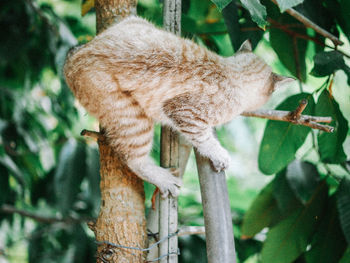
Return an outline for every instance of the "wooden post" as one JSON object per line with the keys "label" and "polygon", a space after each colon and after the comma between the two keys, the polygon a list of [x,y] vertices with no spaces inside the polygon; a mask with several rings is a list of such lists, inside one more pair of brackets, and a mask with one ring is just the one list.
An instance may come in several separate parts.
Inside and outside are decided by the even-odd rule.
{"label": "wooden post", "polygon": [[236,256],[234,242],[234,238],[232,220],[225,174],[225,172],[218,173],[214,171],[208,158],[201,156],[196,150],[195,152],[198,172],[200,184],[204,217],[205,225],[206,241],[207,255],[208,263],[236,263]]}
{"label": "wooden post", "polygon": [[[177,198],[169,197],[165,199],[159,198],[159,238],[161,239],[168,236],[168,235],[177,231],[178,212],[177,211],[178,207]],[[161,138],[161,166],[165,168],[179,168],[179,135],[168,127],[162,127]],[[181,0],[164,0],[163,9],[163,25],[165,29],[177,35],[181,35]],[[159,245],[159,257],[169,254],[170,255],[163,258],[158,262],[165,263],[177,263],[178,240],[177,236],[174,236]]]}
{"label": "wooden post", "polygon": [[[192,145],[186,141],[184,137],[180,135],[179,142],[178,150],[178,154],[179,176],[182,177],[185,171],[186,166],[192,149]],[[152,208],[149,212],[147,218],[147,229],[152,233],[159,233],[159,222],[160,224],[159,215],[159,205],[160,199],[159,201],[160,196],[157,194],[156,200],[156,204],[158,204],[158,208],[154,210]],[[149,252],[147,256],[147,260],[151,261],[161,256],[159,252],[159,247],[155,245]],[[157,241],[155,238],[150,238],[150,242],[149,246],[150,246]],[[168,221],[167,224],[164,226],[168,226]],[[163,213],[167,215],[169,213]],[[167,227],[163,227],[164,230]]]}
{"label": "wooden post", "polygon": [[[129,170],[129,168],[120,160],[101,136],[98,142],[99,143],[101,171],[101,180],[100,186],[101,190],[101,203],[100,212],[96,224],[90,226],[94,232],[98,243],[97,254],[97,263],[107,262],[120,263],[124,262],[143,263],[145,258],[145,253],[138,250],[113,247],[105,242],[130,247],[134,247],[143,248],[147,247],[147,239],[145,214],[143,181]],[[136,0],[95,0],[97,33],[101,32],[111,24],[130,14],[136,14]]]}

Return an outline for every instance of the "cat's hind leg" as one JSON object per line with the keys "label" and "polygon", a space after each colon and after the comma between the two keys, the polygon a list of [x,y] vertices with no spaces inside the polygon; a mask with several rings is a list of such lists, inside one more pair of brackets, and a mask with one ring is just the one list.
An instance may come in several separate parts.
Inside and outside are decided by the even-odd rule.
{"label": "cat's hind leg", "polygon": [[109,142],[118,155],[122,157],[131,170],[142,179],[156,185],[159,189],[163,197],[168,195],[177,196],[181,185],[181,179],[175,176],[168,170],[157,166],[149,156],[152,147],[153,133],[153,120],[148,117],[129,92],[117,91],[110,98],[110,103],[106,101],[109,106],[108,111],[100,116],[101,125],[106,128],[107,136]]}

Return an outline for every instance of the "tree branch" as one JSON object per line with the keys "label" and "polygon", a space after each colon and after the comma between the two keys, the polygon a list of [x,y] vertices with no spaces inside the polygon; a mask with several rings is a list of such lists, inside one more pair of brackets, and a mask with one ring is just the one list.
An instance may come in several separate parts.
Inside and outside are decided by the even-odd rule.
{"label": "tree branch", "polygon": [[272,120],[282,121],[289,122],[294,124],[299,125],[310,127],[314,129],[318,129],[327,132],[334,132],[334,127],[327,125],[319,124],[319,122],[328,123],[332,122],[332,117],[324,117],[305,115],[300,115],[306,107],[307,103],[307,99],[303,99],[300,103],[296,110],[292,111],[268,110],[261,109],[256,111],[246,112],[241,113],[242,116],[264,118]]}
{"label": "tree branch", "polygon": [[69,217],[64,218],[60,217],[53,217],[41,215],[25,210],[19,209],[13,206],[5,204],[3,204],[0,208],[0,212],[2,212],[8,214],[18,214],[22,216],[30,218],[38,222],[42,223],[46,223],[50,224],[55,223],[60,223],[58,222],[69,224],[74,224],[78,223],[91,221],[91,219],[85,218],[86,219],[81,219]]}
{"label": "tree branch", "polygon": [[[290,8],[290,9],[285,10],[288,14],[292,16],[296,19],[302,23],[307,27],[311,28],[321,35],[329,39],[333,42],[335,46],[340,45],[344,44],[343,43],[340,39],[335,36],[319,26],[300,13],[294,9]],[[278,6],[276,0],[271,0],[272,2]]]}
{"label": "tree branch", "polygon": [[83,129],[80,134],[82,136],[88,137],[92,138],[96,140],[104,140],[104,137],[100,132],[92,131],[84,129]]}

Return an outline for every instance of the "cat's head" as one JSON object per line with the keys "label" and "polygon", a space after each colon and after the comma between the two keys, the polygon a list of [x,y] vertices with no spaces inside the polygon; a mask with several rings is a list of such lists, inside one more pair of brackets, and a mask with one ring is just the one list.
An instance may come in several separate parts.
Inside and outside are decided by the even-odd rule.
{"label": "cat's head", "polygon": [[261,107],[264,103],[265,104],[273,92],[274,91],[282,86],[295,80],[294,78],[282,76],[277,74],[272,71],[271,67],[266,64],[263,60],[252,52],[252,46],[250,41],[246,40],[241,46],[234,56],[235,63],[241,63],[245,69],[242,73],[242,78],[245,78],[245,88],[247,94],[251,99],[247,106],[248,106],[247,110],[254,110]]}

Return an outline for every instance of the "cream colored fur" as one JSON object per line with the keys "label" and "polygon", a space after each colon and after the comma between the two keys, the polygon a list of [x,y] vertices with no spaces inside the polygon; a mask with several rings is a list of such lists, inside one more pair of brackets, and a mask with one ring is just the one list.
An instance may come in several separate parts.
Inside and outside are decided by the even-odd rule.
{"label": "cream colored fur", "polygon": [[233,57],[224,58],[189,40],[181,38],[157,28],[149,22],[137,17],[130,17],[112,26],[97,36],[90,42],[73,50],[68,54],[64,68],[64,72],[67,83],[83,106],[93,115],[98,118],[102,126],[106,129],[109,142],[117,154],[121,156],[132,170],[141,178],[156,185],[165,197],[169,194],[176,196],[181,183],[180,179],[175,177],[168,171],[155,165],[149,157],[152,144],[154,122],[159,122],[172,127],[180,132],[205,156],[209,157],[215,169],[219,171],[227,168],[230,160],[229,154],[220,144],[213,134],[212,127],[228,122],[244,111],[257,109],[266,102],[276,86],[290,80],[273,73],[268,65],[251,52],[250,42],[245,42],[237,53]]}

